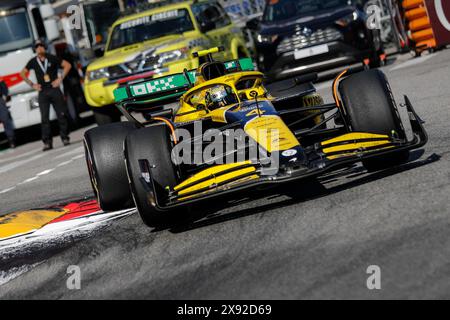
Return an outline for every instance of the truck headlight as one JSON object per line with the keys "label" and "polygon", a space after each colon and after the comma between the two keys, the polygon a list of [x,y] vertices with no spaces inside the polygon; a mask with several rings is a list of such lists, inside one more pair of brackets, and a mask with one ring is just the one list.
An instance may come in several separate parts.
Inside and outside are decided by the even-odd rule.
{"label": "truck headlight", "polygon": [[90,70],[87,72],[87,76],[90,81],[99,80],[97,79],[107,78],[109,77],[109,73],[106,68],[99,68],[101,69]]}
{"label": "truck headlight", "polygon": [[166,63],[178,60],[186,59],[187,57],[187,53],[188,49],[186,48],[181,48],[181,49],[165,52],[159,54],[159,61],[158,59],[159,64],[166,64]]}

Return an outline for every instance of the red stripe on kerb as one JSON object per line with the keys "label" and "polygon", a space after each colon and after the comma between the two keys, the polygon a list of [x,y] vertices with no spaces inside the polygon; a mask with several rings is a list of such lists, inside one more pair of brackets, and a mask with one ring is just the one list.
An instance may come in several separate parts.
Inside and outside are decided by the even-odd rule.
{"label": "red stripe on kerb", "polygon": [[71,203],[62,208],[68,212],[60,217],[50,222],[50,223],[54,223],[58,222],[71,220],[77,218],[101,211],[101,210],[96,200],[90,200],[92,201],[79,202]]}

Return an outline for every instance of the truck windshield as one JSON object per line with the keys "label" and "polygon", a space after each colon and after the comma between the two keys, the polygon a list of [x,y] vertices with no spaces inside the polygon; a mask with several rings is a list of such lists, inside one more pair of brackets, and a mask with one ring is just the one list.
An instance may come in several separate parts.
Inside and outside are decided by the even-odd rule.
{"label": "truck windshield", "polygon": [[90,43],[93,45],[106,43],[107,36],[109,31],[109,27],[115,22],[120,15],[120,9],[118,0],[107,0],[109,1],[91,2],[83,4],[83,10],[85,15],[86,21],[86,25],[88,33]]}
{"label": "truck windshield", "polygon": [[178,35],[184,32],[194,30],[194,26],[190,17],[189,12],[185,9],[175,9],[154,14],[123,22],[115,27],[112,33],[108,49],[109,51],[113,50],[136,43],[142,42],[162,37],[168,35]]}
{"label": "truck windshield", "polygon": [[20,9],[8,12],[0,16],[0,53],[4,53],[15,50],[24,48],[32,45],[33,41],[33,37],[28,16],[25,9]]}
{"label": "truck windshield", "polygon": [[352,0],[268,0],[263,16],[263,21],[268,22],[276,22],[314,13],[323,10],[334,9],[352,4]]}

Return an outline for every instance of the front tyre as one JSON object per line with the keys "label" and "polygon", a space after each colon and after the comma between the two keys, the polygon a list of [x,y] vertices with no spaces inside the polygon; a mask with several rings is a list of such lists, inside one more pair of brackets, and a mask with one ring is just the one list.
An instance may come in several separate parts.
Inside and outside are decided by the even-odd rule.
{"label": "front tyre", "polygon": [[172,146],[169,131],[165,124],[157,124],[144,128],[140,129],[129,134],[125,142],[125,158],[127,171],[134,201],[140,215],[145,224],[151,227],[155,227],[174,223],[182,212],[174,211],[158,211],[152,203],[144,186],[142,180],[142,174],[139,160],[147,160],[150,166],[153,180],[155,185],[155,191],[161,204],[167,201],[167,190],[172,189],[176,185],[178,180],[176,170],[171,159],[171,154]]}
{"label": "front tyre", "polygon": [[[373,133],[377,134],[394,135],[400,139],[406,139],[406,134],[404,129],[388,82],[383,72],[377,69],[357,73],[350,76],[341,81],[339,85],[339,90],[343,104],[347,113],[347,123],[349,124],[351,131]],[[364,166],[370,171],[375,171],[402,164],[408,161],[409,155],[409,151],[400,151],[391,154],[379,156],[368,159],[362,161]]]}

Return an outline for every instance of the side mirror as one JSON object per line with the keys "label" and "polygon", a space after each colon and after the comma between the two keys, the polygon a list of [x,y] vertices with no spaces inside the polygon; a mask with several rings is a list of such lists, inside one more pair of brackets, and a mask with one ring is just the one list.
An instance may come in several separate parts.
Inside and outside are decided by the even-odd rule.
{"label": "side mirror", "polygon": [[246,28],[253,31],[257,30],[257,29],[259,25],[260,21],[258,18],[254,18],[246,22]]}

